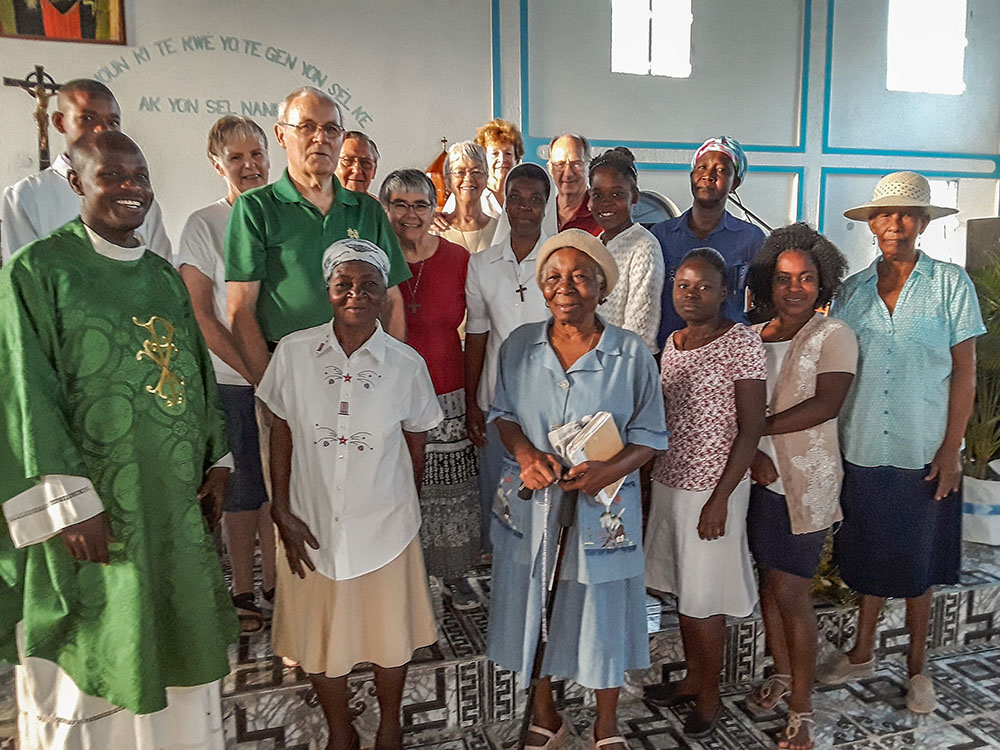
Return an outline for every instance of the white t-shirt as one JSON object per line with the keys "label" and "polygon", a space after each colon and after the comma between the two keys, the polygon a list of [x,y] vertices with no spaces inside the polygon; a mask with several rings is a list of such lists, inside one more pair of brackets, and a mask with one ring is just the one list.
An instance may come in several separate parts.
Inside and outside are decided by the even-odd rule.
{"label": "white t-shirt", "polygon": [[291,333],[280,340],[256,393],[275,415],[289,423],[293,445],[290,490],[291,512],[305,522],[319,543],[319,550],[307,550],[319,573],[335,581],[355,578],[378,569],[395,559],[417,535],[420,525],[420,510],[412,463],[403,433],[430,431],[444,418],[425,362],[415,350],[387,335],[379,325],[371,337],[348,358],[328,323]]}
{"label": "white t-shirt", "polygon": [[[14,252],[33,241],[40,239],[78,216],[80,212],[80,197],[71,188],[66,178],[71,166],[65,154],[60,154],[47,169],[31,175],[4,189],[0,203],[0,256],[5,263]],[[154,199],[142,225],[135,231],[146,243],[148,250],[171,262],[171,245],[164,228],[160,206]]]}
{"label": "white t-shirt", "polygon": [[[188,264],[199,271],[213,281],[213,306],[216,317],[228,328],[224,249],[225,232],[231,207],[224,197],[216,202],[194,212],[188,219],[182,232],[177,253],[177,266]],[[226,385],[249,385],[248,381],[213,352],[210,352],[217,382]]]}
{"label": "white t-shirt", "polygon": [[[770,403],[780,372],[782,364],[792,342],[790,341],[764,342],[767,364],[767,375],[766,386],[768,403]],[[758,446],[759,450],[769,456],[777,471],[778,463],[772,437],[768,435],[763,435],[760,440]],[[778,478],[766,488],[777,494],[785,494],[780,474]]]}
{"label": "white t-shirt", "polygon": [[522,324],[548,319],[549,311],[536,281],[535,262],[539,248],[547,237],[543,231],[531,252],[519,264],[514,254],[509,236],[502,242],[470,257],[466,280],[467,334],[488,334],[484,364],[477,394],[477,401],[482,411],[488,411],[493,400],[500,346],[510,333]]}

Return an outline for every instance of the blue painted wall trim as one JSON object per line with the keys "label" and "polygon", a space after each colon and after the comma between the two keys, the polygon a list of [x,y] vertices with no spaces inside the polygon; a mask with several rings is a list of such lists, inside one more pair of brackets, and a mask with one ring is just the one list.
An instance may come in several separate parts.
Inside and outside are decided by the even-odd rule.
{"label": "blue painted wall trim", "polygon": [[[800,109],[798,145],[743,144],[746,151],[782,153],[805,153],[808,111],[809,58],[811,31],[812,0],[805,0],[802,43],[802,71],[800,93]],[[528,20],[529,0],[520,0],[520,66],[521,88],[521,121],[520,128],[525,142],[526,158],[533,159],[538,147],[548,144],[551,138],[530,135],[529,35]],[[592,146],[611,147],[621,145],[631,148],[641,148],[671,150],[694,150],[702,143],[659,141],[636,141],[592,140]],[[498,96],[494,90],[494,102]],[[494,39],[495,49],[498,42]]]}
{"label": "blue painted wall trim", "polygon": [[502,60],[501,51],[500,0],[491,0],[492,71],[492,98],[493,118],[498,118],[502,116],[502,83],[501,68]]}
{"label": "blue painted wall trim", "polygon": [[[890,170],[860,167],[822,167],[820,171],[820,184],[818,222],[818,231],[822,233],[824,229],[826,217],[826,197],[828,177],[832,175],[844,174],[865,175],[876,175],[881,176],[886,174]],[[985,179],[990,180],[998,178],[996,174],[971,171],[943,170],[921,170],[921,174],[929,178],[960,179]]]}
{"label": "blue painted wall trim", "polygon": [[[836,0],[828,0],[826,46],[824,80],[824,103],[822,129],[822,150],[823,154],[866,155],[954,159],[973,159],[990,161],[993,165],[993,172],[984,174],[975,173],[972,175],[987,178],[1000,178],[1000,155],[983,153],[968,153],[937,151],[837,147],[830,145],[831,128],[832,94],[832,78]],[[822,202],[819,210],[822,217]]]}

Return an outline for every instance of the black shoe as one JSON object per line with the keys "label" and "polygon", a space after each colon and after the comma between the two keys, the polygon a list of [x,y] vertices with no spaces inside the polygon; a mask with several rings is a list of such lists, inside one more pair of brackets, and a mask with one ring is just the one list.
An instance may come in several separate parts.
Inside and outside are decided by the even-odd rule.
{"label": "black shoe", "polygon": [[698,715],[696,710],[692,710],[684,723],[683,732],[685,736],[690,739],[701,739],[706,737],[711,734],[715,730],[723,711],[723,707],[720,705],[715,714],[711,719],[707,721]]}
{"label": "black shoe", "polygon": [[677,688],[678,682],[668,682],[654,685],[648,685],[643,688],[644,700],[654,706],[662,708],[670,708],[694,701],[697,694],[682,694],[677,692]]}

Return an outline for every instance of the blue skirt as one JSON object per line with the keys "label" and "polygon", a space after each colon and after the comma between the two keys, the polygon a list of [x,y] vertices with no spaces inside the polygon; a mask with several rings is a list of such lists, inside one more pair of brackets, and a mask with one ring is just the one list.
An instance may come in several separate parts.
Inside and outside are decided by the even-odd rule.
{"label": "blue skirt", "polygon": [[[643,575],[599,584],[584,584],[572,579],[559,579],[541,674],[568,678],[590,689],[622,687],[627,669],[648,668],[650,664]],[[522,688],[528,685],[539,633],[542,599],[540,554],[536,556],[533,572],[527,565],[514,563],[503,555],[503,546],[494,535],[495,548],[487,645],[487,656],[502,668],[519,672]],[[570,545],[578,543],[574,532],[568,536]],[[549,552],[554,554],[554,538]]]}
{"label": "blue skirt", "polygon": [[812,579],[818,567],[827,533],[826,529],[803,534],[792,534],[786,497],[757,484],[752,484],[747,523],[749,547],[755,562],[762,568],[778,570],[807,579]]}
{"label": "blue skirt", "polygon": [[940,501],[933,498],[938,483],[925,481],[930,466],[915,470],[887,467],[862,467],[844,461],[845,473],[841,498],[844,520],[834,539],[834,560],[845,583],[858,593],[881,597],[913,598],[921,595],[934,585],[955,585],[958,581],[961,556],[961,524],[962,502],[960,489]]}

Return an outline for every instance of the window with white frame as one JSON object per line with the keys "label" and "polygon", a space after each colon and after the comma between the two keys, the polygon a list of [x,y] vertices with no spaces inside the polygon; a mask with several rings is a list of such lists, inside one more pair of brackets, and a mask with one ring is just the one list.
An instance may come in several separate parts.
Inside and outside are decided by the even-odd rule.
{"label": "window with white frame", "polygon": [[965,54],[967,43],[966,34],[967,0],[888,0],[886,86],[887,90],[938,94],[961,95],[965,92],[964,71]]}
{"label": "window with white frame", "polygon": [[682,78],[688,78],[691,73],[691,48],[692,0],[611,0],[611,72]]}

